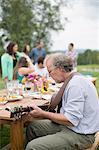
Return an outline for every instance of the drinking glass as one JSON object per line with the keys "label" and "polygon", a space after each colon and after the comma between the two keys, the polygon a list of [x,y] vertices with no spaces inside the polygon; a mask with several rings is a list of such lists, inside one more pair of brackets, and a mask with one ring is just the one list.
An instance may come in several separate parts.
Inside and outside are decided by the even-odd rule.
{"label": "drinking glass", "polygon": [[7,83],[6,87],[7,85],[7,90],[8,96],[12,95],[13,93],[13,83],[14,82],[11,81],[7,82]]}
{"label": "drinking glass", "polygon": [[27,93],[31,91],[32,84],[30,83],[32,82],[26,82],[25,85],[25,89]]}
{"label": "drinking glass", "polygon": [[13,80],[13,94],[18,95],[19,95],[19,81],[17,80]]}

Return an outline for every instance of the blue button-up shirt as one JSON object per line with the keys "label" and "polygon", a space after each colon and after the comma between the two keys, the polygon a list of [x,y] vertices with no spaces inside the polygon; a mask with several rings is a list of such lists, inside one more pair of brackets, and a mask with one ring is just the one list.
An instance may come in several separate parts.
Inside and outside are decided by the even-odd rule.
{"label": "blue button-up shirt", "polygon": [[33,48],[29,56],[30,56],[30,59],[31,57],[34,61],[34,64],[37,63],[38,58],[41,57],[45,58],[46,54],[46,52],[44,48],[39,49],[37,48]]}
{"label": "blue button-up shirt", "polygon": [[97,92],[95,87],[92,82],[85,78],[84,76],[80,75],[75,75],[70,81],[64,92],[62,99],[62,106],[60,112],[75,126],[69,128],[78,133],[87,134],[92,134],[98,131],[99,131],[99,102]]}

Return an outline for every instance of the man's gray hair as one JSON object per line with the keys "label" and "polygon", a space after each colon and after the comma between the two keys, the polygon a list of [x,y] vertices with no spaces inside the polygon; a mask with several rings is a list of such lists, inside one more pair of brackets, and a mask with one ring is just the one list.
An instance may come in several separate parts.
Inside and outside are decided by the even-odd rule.
{"label": "man's gray hair", "polygon": [[50,57],[53,57],[51,58],[52,60],[52,64],[54,68],[61,68],[65,70],[67,72],[69,72],[73,70],[73,63],[72,59],[68,57],[64,54],[60,53],[61,54],[57,53],[59,54],[54,54]]}

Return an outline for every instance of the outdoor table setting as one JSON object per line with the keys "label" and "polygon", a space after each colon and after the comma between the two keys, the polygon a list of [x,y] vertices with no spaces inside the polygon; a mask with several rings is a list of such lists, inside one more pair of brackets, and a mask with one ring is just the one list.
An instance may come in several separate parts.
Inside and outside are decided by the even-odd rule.
{"label": "outdoor table setting", "polygon": [[[28,81],[25,77],[22,82],[23,83],[19,83],[17,80],[13,81],[7,82],[5,86],[6,88],[0,91],[0,124],[9,124],[10,126],[10,149],[13,150],[23,150],[24,144],[24,138],[23,133],[24,123],[27,121],[29,121],[28,115],[31,110],[32,112],[32,105],[35,105],[45,110],[46,109],[48,108],[52,95],[58,92],[63,83],[58,83],[60,84],[51,81],[44,78],[39,78],[37,81],[33,76],[29,76]],[[31,118],[34,119],[36,118]]]}
{"label": "outdoor table setting", "polygon": [[[9,119],[10,110],[8,113],[8,109],[5,108],[14,109],[16,107],[29,107],[33,105],[31,104],[34,104],[40,107],[41,106],[47,103],[47,105],[50,101],[52,96],[56,91],[57,93],[59,89],[62,84],[58,84],[52,83],[47,80],[43,82],[42,83],[39,87],[39,85],[36,85],[36,89],[34,89],[35,84],[30,81],[25,82],[25,84],[20,84],[16,79],[15,81],[11,81],[6,83],[6,89],[1,90],[0,93],[0,120],[3,117],[4,120],[4,117]],[[10,119],[12,119],[11,117]]]}
{"label": "outdoor table setting", "polygon": [[[40,108],[44,109],[48,108],[51,98],[54,93],[58,91],[61,85],[49,82],[46,79],[46,82],[44,81],[41,86],[41,87],[37,85],[36,89],[33,88],[35,88],[33,83],[30,80],[29,82],[25,82],[25,84],[21,84],[17,81],[11,81],[7,83],[6,84],[6,89],[0,91],[0,124],[9,124],[10,126],[10,146],[11,150],[23,150],[24,145],[23,131],[25,121],[28,121],[24,118],[27,118],[29,112],[32,110],[31,107],[33,105],[39,106]],[[20,112],[21,110],[21,114]],[[11,115],[12,114],[14,115]]]}

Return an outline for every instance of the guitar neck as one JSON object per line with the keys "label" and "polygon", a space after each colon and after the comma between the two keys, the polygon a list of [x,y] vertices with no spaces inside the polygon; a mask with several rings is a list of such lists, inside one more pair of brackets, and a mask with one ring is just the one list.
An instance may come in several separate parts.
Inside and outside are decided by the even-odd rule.
{"label": "guitar neck", "polygon": [[[13,109],[9,108],[4,109],[10,112],[10,118],[13,118],[18,119],[22,117],[23,115],[28,113],[34,110],[33,109],[33,108],[29,106],[25,107],[19,106],[21,107],[14,107]],[[43,105],[38,107],[44,110],[48,109],[48,105]]]}

